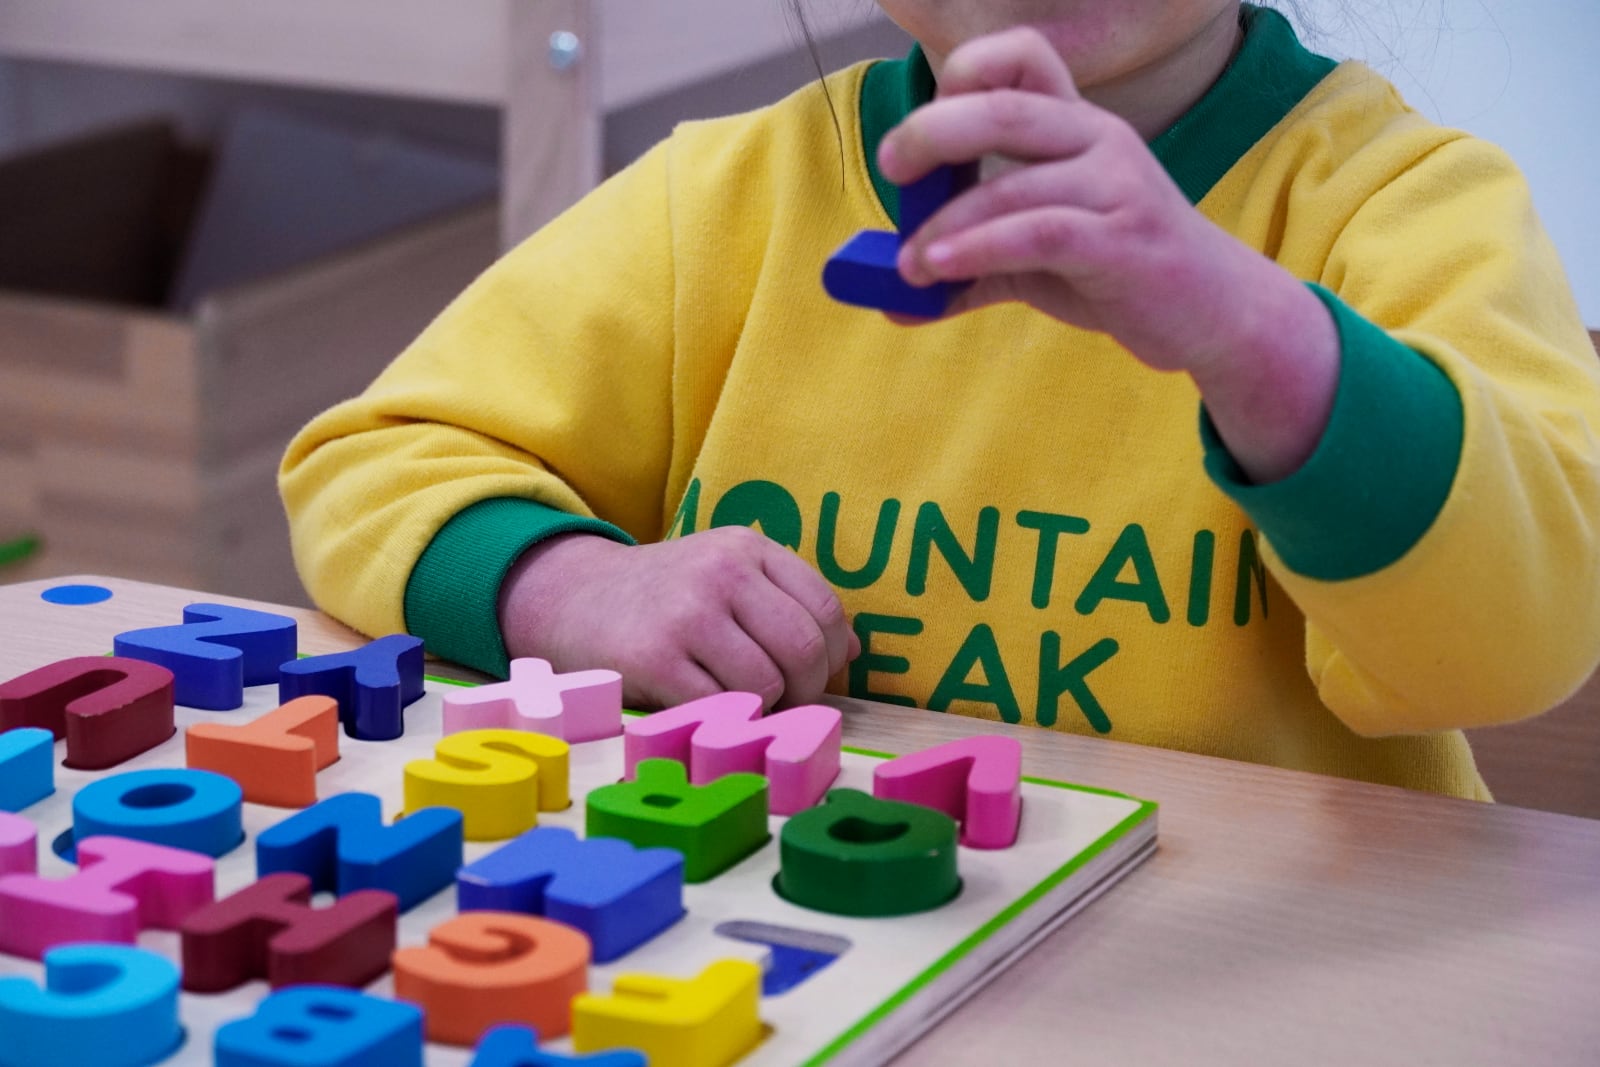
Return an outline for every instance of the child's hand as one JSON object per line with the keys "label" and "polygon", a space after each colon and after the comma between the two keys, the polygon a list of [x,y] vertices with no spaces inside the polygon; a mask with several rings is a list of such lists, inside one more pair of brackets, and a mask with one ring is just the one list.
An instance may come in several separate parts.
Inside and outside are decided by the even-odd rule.
{"label": "child's hand", "polygon": [[1195,340],[1216,337],[1217,308],[1232,303],[1226,276],[1238,243],[1196,212],[1133,127],[1119,117],[1082,99],[1063,61],[1041,33],[1023,27],[968,42],[951,53],[941,73],[938,97],[888,134],[880,147],[880,165],[887,178],[904,185],[939,165],[997,156],[1016,164],[951,202],[905,242],[899,269],[913,285],[968,278],[975,281],[953,311],[1019,299],[1063,321],[1113,335],[1143,361],[1162,370],[1182,370],[1208,355]]}
{"label": "child's hand", "polygon": [[885,177],[904,185],[939,166],[998,156],[1015,165],[949,202],[904,243],[899,265],[902,276],[917,286],[944,280],[974,281],[950,308],[953,314],[1004,301],[1023,301],[1069,324],[1109,334],[1141,361],[1159,370],[1187,371],[1194,377],[1222,437],[1245,471],[1257,481],[1271,481],[1295,470],[1315,447],[1327,418],[1338,379],[1338,336],[1327,308],[1288,272],[1209,221],[1191,205],[1132,125],[1081,97],[1064,62],[1042,34],[1026,26],[970,41],[951,52],[941,73],[938,99],[912,113],[880,145],[879,162]]}
{"label": "child's hand", "polygon": [[535,656],[549,660],[559,672],[606,667],[623,674],[625,700],[635,705],[667,707],[725,690],[759,693],[768,707],[809,703],[821,697],[828,679],[859,653],[859,643],[831,586],[793,552],[746,527],[725,527],[658,544],[626,546],[595,535],[561,535],[532,548],[514,566],[502,588],[499,615],[511,657]]}

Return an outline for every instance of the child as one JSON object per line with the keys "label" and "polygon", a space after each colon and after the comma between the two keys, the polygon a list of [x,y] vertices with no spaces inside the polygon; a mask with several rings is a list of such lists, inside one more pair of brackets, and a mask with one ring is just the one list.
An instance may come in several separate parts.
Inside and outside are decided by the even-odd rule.
{"label": "child", "polygon": [[[409,629],[437,655],[502,674],[510,657],[541,655],[562,671],[606,665],[623,673],[630,701],[664,706],[730,688],[793,704],[833,692],[1476,797],[1487,797],[1460,729],[1540,713],[1580,685],[1600,652],[1596,363],[1560,269],[1514,168],[1495,148],[1422,120],[1371,70],[1308,53],[1279,14],[1228,0],[883,0],[881,6],[920,42],[908,59],[850,68],[761,112],[687,125],[487,272],[360,397],[321,415],[292,442],[281,475],[300,569],[319,605],[369,634]],[[903,185],[937,164],[1005,160],[907,242],[899,267],[909,281],[975,280],[942,320],[912,325],[829,301],[817,280],[828,255],[859,229],[888,227]]]}

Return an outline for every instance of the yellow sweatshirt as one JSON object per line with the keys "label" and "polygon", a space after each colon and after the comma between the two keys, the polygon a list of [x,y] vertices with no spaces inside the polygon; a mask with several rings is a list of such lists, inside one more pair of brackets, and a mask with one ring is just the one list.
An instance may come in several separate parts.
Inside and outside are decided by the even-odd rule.
{"label": "yellow sweatshirt", "polygon": [[1277,14],[1246,8],[1247,35],[1236,61],[1192,111],[1151,146],[1203,214],[1315,287],[1341,329],[1341,381],[1326,436],[1302,470],[1273,485],[1248,485],[1210,429],[1188,378],[1151,372],[1104,336],[1073,329],[1023,306],[1001,306],[912,330],[827,299],[818,279],[827,256],[856,230],[892,226],[896,191],[873,168],[876,140],[934,90],[922,56],[850,68],[825,83],[844,129],[841,144],[821,85],[751,114],[687,125],[486,272],[361,396],[318,417],[290,445],[281,479],[302,578],[321,607],[367,633],[413,631],[437,654],[497,673],[507,668],[494,602],[507,568],[533,542],[572,528],[645,542],[725,524],[752,524],[812,562],[838,590],[865,649],[834,687],[862,697],[1464,795],[1487,796],[1460,729],[1544,711],[1581,684],[1600,653],[1596,363],[1565,280],[1516,169],[1496,148],[1423,120],[1374,72],[1307,53]]}

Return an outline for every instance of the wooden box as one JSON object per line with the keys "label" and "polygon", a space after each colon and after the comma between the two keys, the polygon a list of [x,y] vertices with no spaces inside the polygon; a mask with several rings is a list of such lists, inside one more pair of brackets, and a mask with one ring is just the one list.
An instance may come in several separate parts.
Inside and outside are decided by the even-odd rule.
{"label": "wooden box", "polygon": [[[498,208],[492,201],[202,299],[191,316],[178,316],[120,300],[22,291],[15,275],[0,270],[0,543],[32,533],[42,539],[41,551],[0,568],[0,582],[81,572],[116,575],[286,603],[306,602],[294,572],[276,482],[277,467],[290,436],[317,412],[361,390],[497,254]],[[57,194],[79,211],[83,190],[63,181],[58,192],[33,190],[27,209],[41,212]],[[80,239],[105,240],[101,229]]]}

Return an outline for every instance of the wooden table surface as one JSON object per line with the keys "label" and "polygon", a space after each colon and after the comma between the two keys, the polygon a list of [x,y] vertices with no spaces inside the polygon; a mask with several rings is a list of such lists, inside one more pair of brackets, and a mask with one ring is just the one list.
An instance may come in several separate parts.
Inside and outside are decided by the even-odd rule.
{"label": "wooden table surface", "polygon": [[[1129,793],[1160,802],[1159,847],[1155,857],[988,986],[896,1063],[974,1066],[1001,1062],[1094,1065],[1245,1065],[1600,1064],[1600,823],[1128,745],[842,699],[847,743],[880,751],[910,751],[972,732],[1009,732],[1023,740],[1025,772]],[[312,654],[349,647],[358,637],[318,614],[113,579],[83,578],[0,586],[0,681],[64,657],[108,650],[116,632],[178,622],[184,604],[207,599],[279,610],[299,617],[301,650]],[[112,588],[114,599],[91,607],[52,606],[39,598],[41,590],[72,580]]]}

